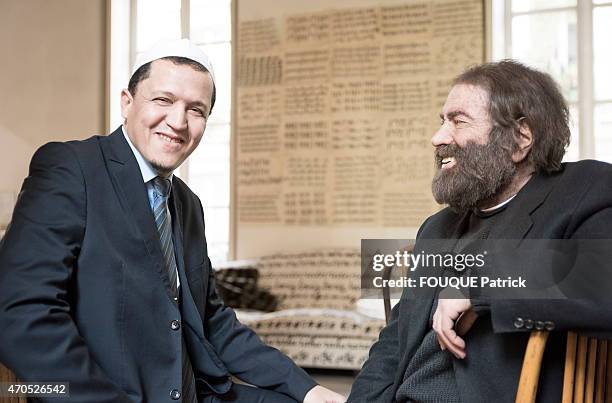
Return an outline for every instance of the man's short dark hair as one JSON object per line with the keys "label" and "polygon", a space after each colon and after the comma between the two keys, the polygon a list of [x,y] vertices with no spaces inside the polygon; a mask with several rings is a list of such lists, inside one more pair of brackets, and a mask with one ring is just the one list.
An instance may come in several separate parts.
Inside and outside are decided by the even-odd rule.
{"label": "man's short dark hair", "polygon": [[525,161],[531,164],[537,171],[552,172],[560,170],[563,156],[570,140],[569,109],[555,81],[548,75],[512,60],[503,61],[478,65],[470,68],[456,78],[452,84],[467,84],[479,86],[487,91],[489,96],[489,112],[493,122],[492,135],[508,135],[516,137],[521,123],[526,123],[533,134],[533,145]]}
{"label": "man's short dark hair", "polygon": [[[149,77],[150,75],[152,61],[143,65],[135,71],[129,81],[128,90],[134,97],[139,83]],[[196,61],[183,57],[173,56],[169,56],[156,60],[167,60],[177,65],[185,65],[189,66],[195,70],[206,73],[210,73],[206,68]],[[213,89],[211,97],[211,102],[209,114],[211,113],[216,99],[216,87],[213,82]]]}

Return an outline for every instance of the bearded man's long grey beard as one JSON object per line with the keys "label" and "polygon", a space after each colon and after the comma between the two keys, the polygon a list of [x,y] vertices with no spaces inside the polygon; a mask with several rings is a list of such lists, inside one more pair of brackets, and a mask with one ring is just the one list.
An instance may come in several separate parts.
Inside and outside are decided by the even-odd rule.
{"label": "bearded man's long grey beard", "polygon": [[[511,182],[517,170],[516,166],[510,156],[510,152],[502,145],[500,140],[493,140],[484,145],[468,142],[465,147],[460,147],[455,144],[440,146],[436,149],[436,165],[438,169],[432,183],[432,190],[435,200],[441,204],[448,204],[454,211],[461,212],[476,208],[482,202],[490,199]],[[454,157],[456,161],[455,166],[447,170],[440,169],[442,159],[448,157]]]}

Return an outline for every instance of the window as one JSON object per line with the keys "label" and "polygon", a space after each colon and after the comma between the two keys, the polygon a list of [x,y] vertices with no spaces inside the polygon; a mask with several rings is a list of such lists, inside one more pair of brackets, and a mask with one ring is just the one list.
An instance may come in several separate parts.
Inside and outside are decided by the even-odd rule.
{"label": "window", "polygon": [[121,122],[119,103],[119,93],[127,84],[132,65],[138,54],[162,38],[176,38],[187,37],[203,49],[212,60],[216,82],[216,102],[201,144],[184,164],[176,172],[202,200],[206,221],[206,233],[211,261],[222,261],[228,259],[230,214],[230,162],[231,62],[231,0],[113,0],[111,4],[111,69],[109,109],[109,129],[117,127]]}
{"label": "window", "polygon": [[612,36],[612,0],[493,0],[492,36],[492,59],[513,58],[551,74],[560,85],[563,93],[570,106],[572,121],[572,139],[565,160],[592,158],[612,162],[612,78],[609,73],[612,69],[612,54],[609,49],[609,41]]}

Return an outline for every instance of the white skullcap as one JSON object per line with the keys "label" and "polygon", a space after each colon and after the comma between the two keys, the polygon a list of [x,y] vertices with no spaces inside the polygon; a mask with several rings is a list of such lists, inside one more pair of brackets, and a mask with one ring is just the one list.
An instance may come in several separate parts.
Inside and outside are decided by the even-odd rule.
{"label": "white skullcap", "polygon": [[209,72],[214,84],[215,80],[212,65],[207,55],[202,50],[184,37],[183,39],[165,39],[158,42],[144,52],[140,53],[137,57],[132,70],[132,76],[137,69],[148,63],[161,58],[174,56],[177,57],[183,57],[194,61],[202,65]]}

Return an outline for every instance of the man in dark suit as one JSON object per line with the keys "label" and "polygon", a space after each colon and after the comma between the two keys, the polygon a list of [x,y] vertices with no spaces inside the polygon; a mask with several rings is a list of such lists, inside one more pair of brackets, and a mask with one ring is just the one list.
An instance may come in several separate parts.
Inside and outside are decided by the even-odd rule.
{"label": "man in dark suit", "polygon": [[[589,240],[610,238],[612,223],[612,166],[596,161],[560,162],[570,138],[568,108],[554,81],[546,75],[511,60],[471,67],[455,79],[441,114],[441,127],[432,138],[438,170],[433,180],[432,188],[435,199],[448,207],[428,218],[419,230],[414,251],[432,253],[442,244],[453,253],[478,240],[522,240],[523,245],[538,240]],[[524,352],[530,331],[536,329],[551,331],[543,363],[537,401],[560,402],[565,336],[567,329],[609,332],[612,328],[612,309],[592,298],[538,299],[500,299],[484,294],[469,298],[462,295],[447,299],[447,291],[433,288],[414,293],[406,288],[400,302],[394,307],[389,324],[383,329],[351,391],[348,402],[514,402]],[[610,265],[596,267],[599,279],[610,282]],[[534,273],[542,267],[531,267]]]}
{"label": "man in dark suit", "polygon": [[[22,381],[69,382],[69,397],[64,401],[82,402],[296,402],[343,402],[343,397],[316,384],[306,373],[278,351],[262,344],[255,334],[237,321],[234,312],[223,305],[215,290],[214,275],[207,253],[202,206],[197,196],[172,172],[198,147],[215,100],[214,74],[205,53],[186,40],[161,42],[139,57],[128,88],[120,94],[124,125],[108,136],[96,136],[86,140],[46,144],[35,153],[15,209],[13,219],[0,248],[0,361],[14,371]],[[237,385],[231,381],[231,374],[259,388]]]}

